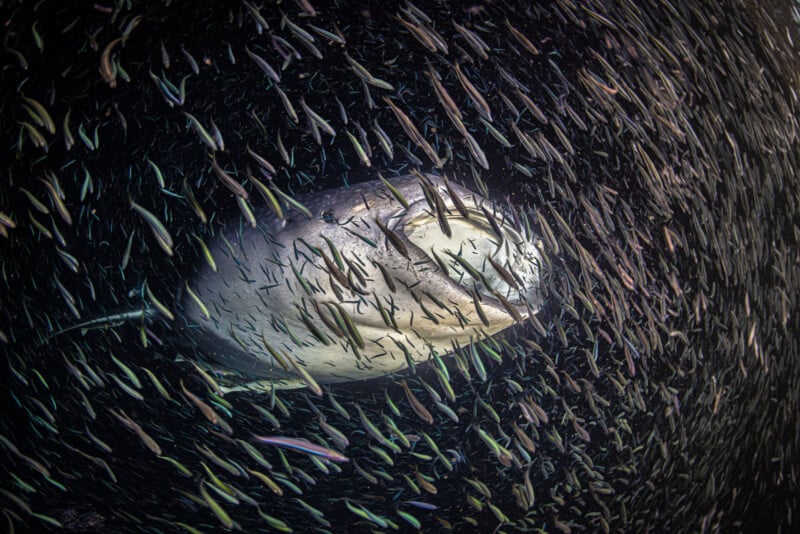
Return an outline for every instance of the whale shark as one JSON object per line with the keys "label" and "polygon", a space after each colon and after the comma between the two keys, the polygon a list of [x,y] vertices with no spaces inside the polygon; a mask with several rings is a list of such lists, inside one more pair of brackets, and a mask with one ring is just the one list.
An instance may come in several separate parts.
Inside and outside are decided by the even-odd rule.
{"label": "whale shark", "polygon": [[192,340],[199,355],[221,369],[235,372],[238,381],[227,389],[294,388],[308,385],[355,381],[389,375],[493,335],[537,312],[543,303],[539,288],[541,261],[540,243],[508,211],[470,190],[436,175],[416,173],[387,181],[377,180],[295,197],[313,217],[302,215],[278,218],[265,207],[256,214],[257,226],[227,225],[208,245],[216,261],[203,264],[189,282],[191,297],[184,297],[187,338]]}

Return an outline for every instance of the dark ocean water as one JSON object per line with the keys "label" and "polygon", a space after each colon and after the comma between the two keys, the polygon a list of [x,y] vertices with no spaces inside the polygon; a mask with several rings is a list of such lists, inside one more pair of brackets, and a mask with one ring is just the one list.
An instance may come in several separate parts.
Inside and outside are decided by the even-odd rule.
{"label": "dark ocean water", "polygon": [[[800,366],[798,362],[798,101],[797,6],[752,4],[595,2],[579,5],[564,3],[322,3],[130,2],[78,6],[57,2],[4,2],[0,129],[3,168],[0,190],[0,329],[3,357],[0,503],[10,531],[66,530],[100,532],[244,531],[417,531],[495,532],[534,531],[791,531],[797,524]],[[225,141],[213,157],[246,191],[259,218],[270,212],[249,173],[292,197],[414,171],[446,176],[513,212],[542,242],[542,307],[535,316],[475,346],[389,378],[327,386],[321,399],[307,389],[219,395],[191,362],[197,360],[223,384],[241,382],[234,369],[216,370],[187,324],[183,286],[205,263],[203,248],[224,228],[247,228],[246,209],[210,166],[210,149],[187,114]],[[347,463],[334,464],[254,442],[252,434],[298,437],[339,450],[318,414],[348,437]],[[89,319],[150,309],[143,317],[100,329],[60,331]],[[416,414],[397,381],[404,378],[435,419],[430,425]],[[130,204],[142,206],[165,227],[173,246],[161,247],[152,223]],[[462,116],[461,127],[430,80],[434,71]],[[436,156],[405,129],[385,98],[402,110]],[[220,421],[213,425],[180,384],[213,409]],[[315,140],[313,113],[336,130]],[[281,78],[276,83],[246,51],[265,59]],[[371,436],[355,405],[388,439]],[[273,171],[262,171],[248,148],[270,162]],[[282,199],[289,220],[305,216]],[[392,142],[392,158],[382,145],[380,131]],[[436,406],[437,394],[458,420]],[[393,434],[387,416],[411,442]],[[262,464],[242,442],[260,451]],[[156,299],[175,317],[157,311]]]}

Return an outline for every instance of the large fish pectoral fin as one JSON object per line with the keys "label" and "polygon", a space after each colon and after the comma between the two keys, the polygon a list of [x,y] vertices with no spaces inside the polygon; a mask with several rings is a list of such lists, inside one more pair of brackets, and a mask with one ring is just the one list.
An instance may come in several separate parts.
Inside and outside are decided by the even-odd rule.
{"label": "large fish pectoral fin", "polygon": [[240,392],[246,392],[263,394],[266,393],[271,393],[273,389],[280,390],[286,390],[306,388],[308,383],[298,377],[297,379],[283,379],[255,380],[248,382],[228,386],[221,384],[220,387],[223,393]]}

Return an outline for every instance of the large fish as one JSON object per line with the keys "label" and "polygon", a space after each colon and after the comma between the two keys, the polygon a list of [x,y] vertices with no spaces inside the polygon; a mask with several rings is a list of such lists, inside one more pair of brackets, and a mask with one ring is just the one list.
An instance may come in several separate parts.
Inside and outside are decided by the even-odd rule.
{"label": "large fish", "polygon": [[417,176],[407,175],[392,180],[393,192],[379,180],[297,197],[314,215],[279,219],[263,210],[256,228],[229,227],[209,245],[219,268],[204,267],[190,284],[210,314],[209,318],[195,299],[185,298],[188,336],[197,343],[198,353],[252,381],[249,386],[301,387],[305,383],[293,365],[302,366],[319,384],[360,380],[394,373],[407,368],[410,360],[418,362],[501,331],[540,307],[539,278],[540,256],[536,243],[515,228],[508,215],[482,196],[428,174],[425,187]]}

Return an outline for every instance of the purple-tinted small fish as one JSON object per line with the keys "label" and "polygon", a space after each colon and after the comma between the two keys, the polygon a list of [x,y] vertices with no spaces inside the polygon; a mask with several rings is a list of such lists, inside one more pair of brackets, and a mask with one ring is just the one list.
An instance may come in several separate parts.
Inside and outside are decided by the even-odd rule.
{"label": "purple-tinted small fish", "polygon": [[350,460],[339,452],[328,448],[317,445],[304,439],[278,436],[260,436],[253,434],[253,438],[260,442],[281,447],[300,451],[305,453],[324,458],[330,461],[340,463],[347,462]]}
{"label": "purple-tinted small fish", "polygon": [[410,501],[404,501],[404,504],[410,505],[419,508],[427,510],[436,510],[439,508],[436,505],[420,501],[408,500]]}

